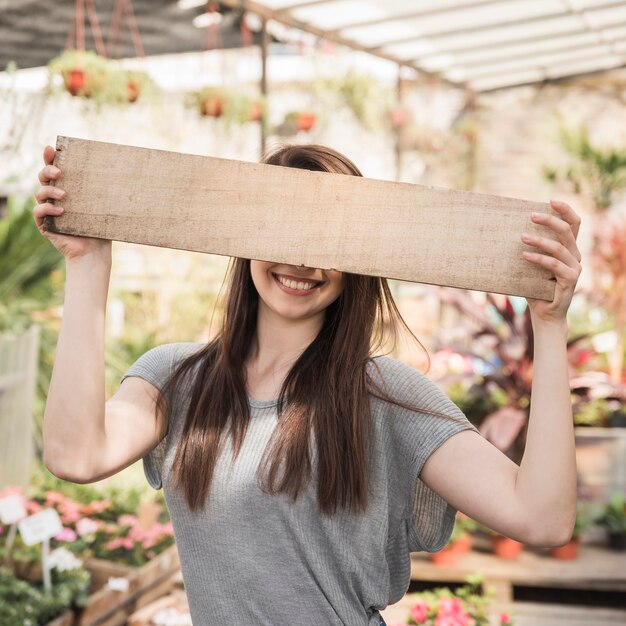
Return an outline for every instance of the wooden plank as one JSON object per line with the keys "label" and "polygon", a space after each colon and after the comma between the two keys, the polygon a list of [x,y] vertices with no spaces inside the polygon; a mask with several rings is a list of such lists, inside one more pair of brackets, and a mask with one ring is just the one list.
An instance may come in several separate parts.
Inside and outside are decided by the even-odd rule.
{"label": "wooden plank", "polygon": [[[432,564],[428,559],[428,553],[420,552],[411,554],[411,580],[462,582],[468,574],[478,571],[483,573],[488,584],[502,581],[510,585],[549,587],[557,589],[583,589],[626,592],[626,569],[624,565],[624,553],[583,542],[580,546],[578,558],[570,561],[554,559],[550,555],[548,549],[534,548],[525,546],[517,560],[505,560],[491,554],[474,549],[463,555],[455,566],[445,567]],[[487,545],[474,536],[474,546]]]}
{"label": "wooden plank", "polygon": [[127,146],[59,136],[55,163],[64,173],[56,184],[67,192],[62,216],[45,218],[49,231],[261,260],[549,300],[553,298],[555,284],[550,273],[522,259],[522,231],[555,238],[549,229],[530,222],[530,211],[553,213],[549,204],[418,185]]}

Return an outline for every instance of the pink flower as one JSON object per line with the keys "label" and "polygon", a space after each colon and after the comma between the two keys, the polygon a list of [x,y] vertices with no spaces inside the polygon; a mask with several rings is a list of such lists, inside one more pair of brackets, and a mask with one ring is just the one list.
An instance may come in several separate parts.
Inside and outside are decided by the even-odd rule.
{"label": "pink flower", "polygon": [[96,532],[99,528],[99,524],[95,521],[90,518],[82,518],[77,521],[76,526],[76,531],[81,537],[88,534]]}
{"label": "pink flower", "polygon": [[138,520],[137,516],[129,514],[123,514],[118,519],[118,524],[123,525],[134,527],[138,524]]}
{"label": "pink flower", "polygon": [[113,550],[117,549],[121,547],[123,542],[123,538],[115,538],[111,540],[104,544],[105,549],[109,550]]}
{"label": "pink flower", "polygon": [[471,623],[471,616],[463,609],[461,601],[457,598],[439,598],[439,608],[438,615],[435,622],[436,626],[469,626]]}
{"label": "pink flower", "polygon": [[29,514],[40,512],[43,508],[37,501],[33,500],[24,500],[23,503],[24,507]]}
{"label": "pink flower", "polygon": [[410,614],[413,620],[419,624],[424,623],[427,618],[427,614],[429,609],[429,605],[424,601],[420,600],[414,604],[410,611]]}
{"label": "pink flower", "polygon": [[64,527],[58,534],[53,537],[59,541],[75,541],[77,537],[75,531],[70,528]]}
{"label": "pink flower", "polygon": [[7,486],[0,490],[0,499],[11,496],[11,495],[15,495],[22,496],[22,488],[18,486]]}
{"label": "pink flower", "polygon": [[500,616],[500,624],[503,625],[508,624],[510,620],[511,619],[509,615],[505,613],[501,613]]}

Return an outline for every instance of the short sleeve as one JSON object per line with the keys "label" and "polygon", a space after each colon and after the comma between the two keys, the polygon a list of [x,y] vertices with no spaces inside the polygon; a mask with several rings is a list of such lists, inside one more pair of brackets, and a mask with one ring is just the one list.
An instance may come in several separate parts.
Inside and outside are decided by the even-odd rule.
{"label": "short sleeve", "polygon": [[402,518],[406,528],[409,552],[423,551],[434,552],[445,546],[451,535],[457,510],[418,478],[422,468],[431,454],[453,435],[464,430],[472,430],[480,435],[479,431],[434,382],[417,370],[394,359],[378,357],[379,370],[385,380],[385,389],[393,397],[407,404],[443,414],[439,416],[405,409],[386,402],[386,421],[389,434],[386,452],[391,469],[390,477],[396,483],[389,493],[394,505],[403,511]]}
{"label": "short sleeve", "polygon": [[[198,344],[188,343],[171,343],[154,347],[139,357],[120,379],[120,385],[127,377],[136,376],[148,381],[161,391],[166,381],[173,372],[177,360],[186,353],[190,354],[189,347],[194,346],[198,348]],[[162,488],[162,469],[168,442],[168,436],[167,432],[165,437],[147,454],[143,458],[143,467],[146,478],[150,486],[157,490]],[[168,434],[170,431],[170,425],[168,424]]]}

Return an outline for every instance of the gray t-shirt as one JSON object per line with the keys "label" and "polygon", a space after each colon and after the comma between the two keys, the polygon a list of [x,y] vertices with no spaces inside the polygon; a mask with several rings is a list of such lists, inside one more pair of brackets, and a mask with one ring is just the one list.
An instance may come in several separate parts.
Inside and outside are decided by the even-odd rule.
{"label": "gray t-shirt", "polygon": [[[208,505],[204,511],[191,513],[181,492],[170,487],[169,476],[189,401],[189,393],[176,391],[167,435],[143,460],[147,480],[154,489],[163,487],[172,522],[194,626],[254,626],[321,625],[378,626],[381,618],[378,611],[404,597],[410,581],[410,551],[439,551],[449,540],[457,511],[417,477],[428,456],[453,434],[468,428],[481,435],[452,401],[425,375],[393,358],[383,356],[373,359],[378,366],[370,370],[378,382],[382,374],[386,390],[397,399],[461,418],[462,423],[422,413],[415,413],[371,397],[376,439],[373,456],[371,494],[366,514],[349,514],[342,510],[332,518],[318,516],[316,494],[312,481],[294,504],[288,495],[269,496],[258,487],[255,474],[265,447],[277,423],[276,402],[250,399],[251,422],[236,463],[231,468],[232,448],[228,438],[215,469]],[[178,360],[203,347],[203,343],[179,343],[157,346],[140,357],[121,379],[137,375],[160,388]]]}

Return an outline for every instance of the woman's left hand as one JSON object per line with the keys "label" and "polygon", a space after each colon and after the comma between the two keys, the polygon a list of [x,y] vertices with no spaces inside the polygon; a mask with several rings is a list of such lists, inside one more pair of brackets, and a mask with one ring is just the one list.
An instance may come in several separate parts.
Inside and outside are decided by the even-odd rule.
{"label": "woman's left hand", "polygon": [[581,221],[576,212],[565,202],[553,200],[549,203],[558,214],[557,216],[541,213],[534,214],[530,217],[534,223],[543,225],[554,231],[557,235],[557,240],[523,234],[521,238],[524,243],[537,248],[546,253],[524,251],[523,255],[526,260],[551,271],[556,279],[556,285],[554,299],[550,302],[527,298],[533,320],[539,320],[547,322],[561,321],[565,320],[567,311],[571,301],[581,270],[581,256],[576,243]]}

